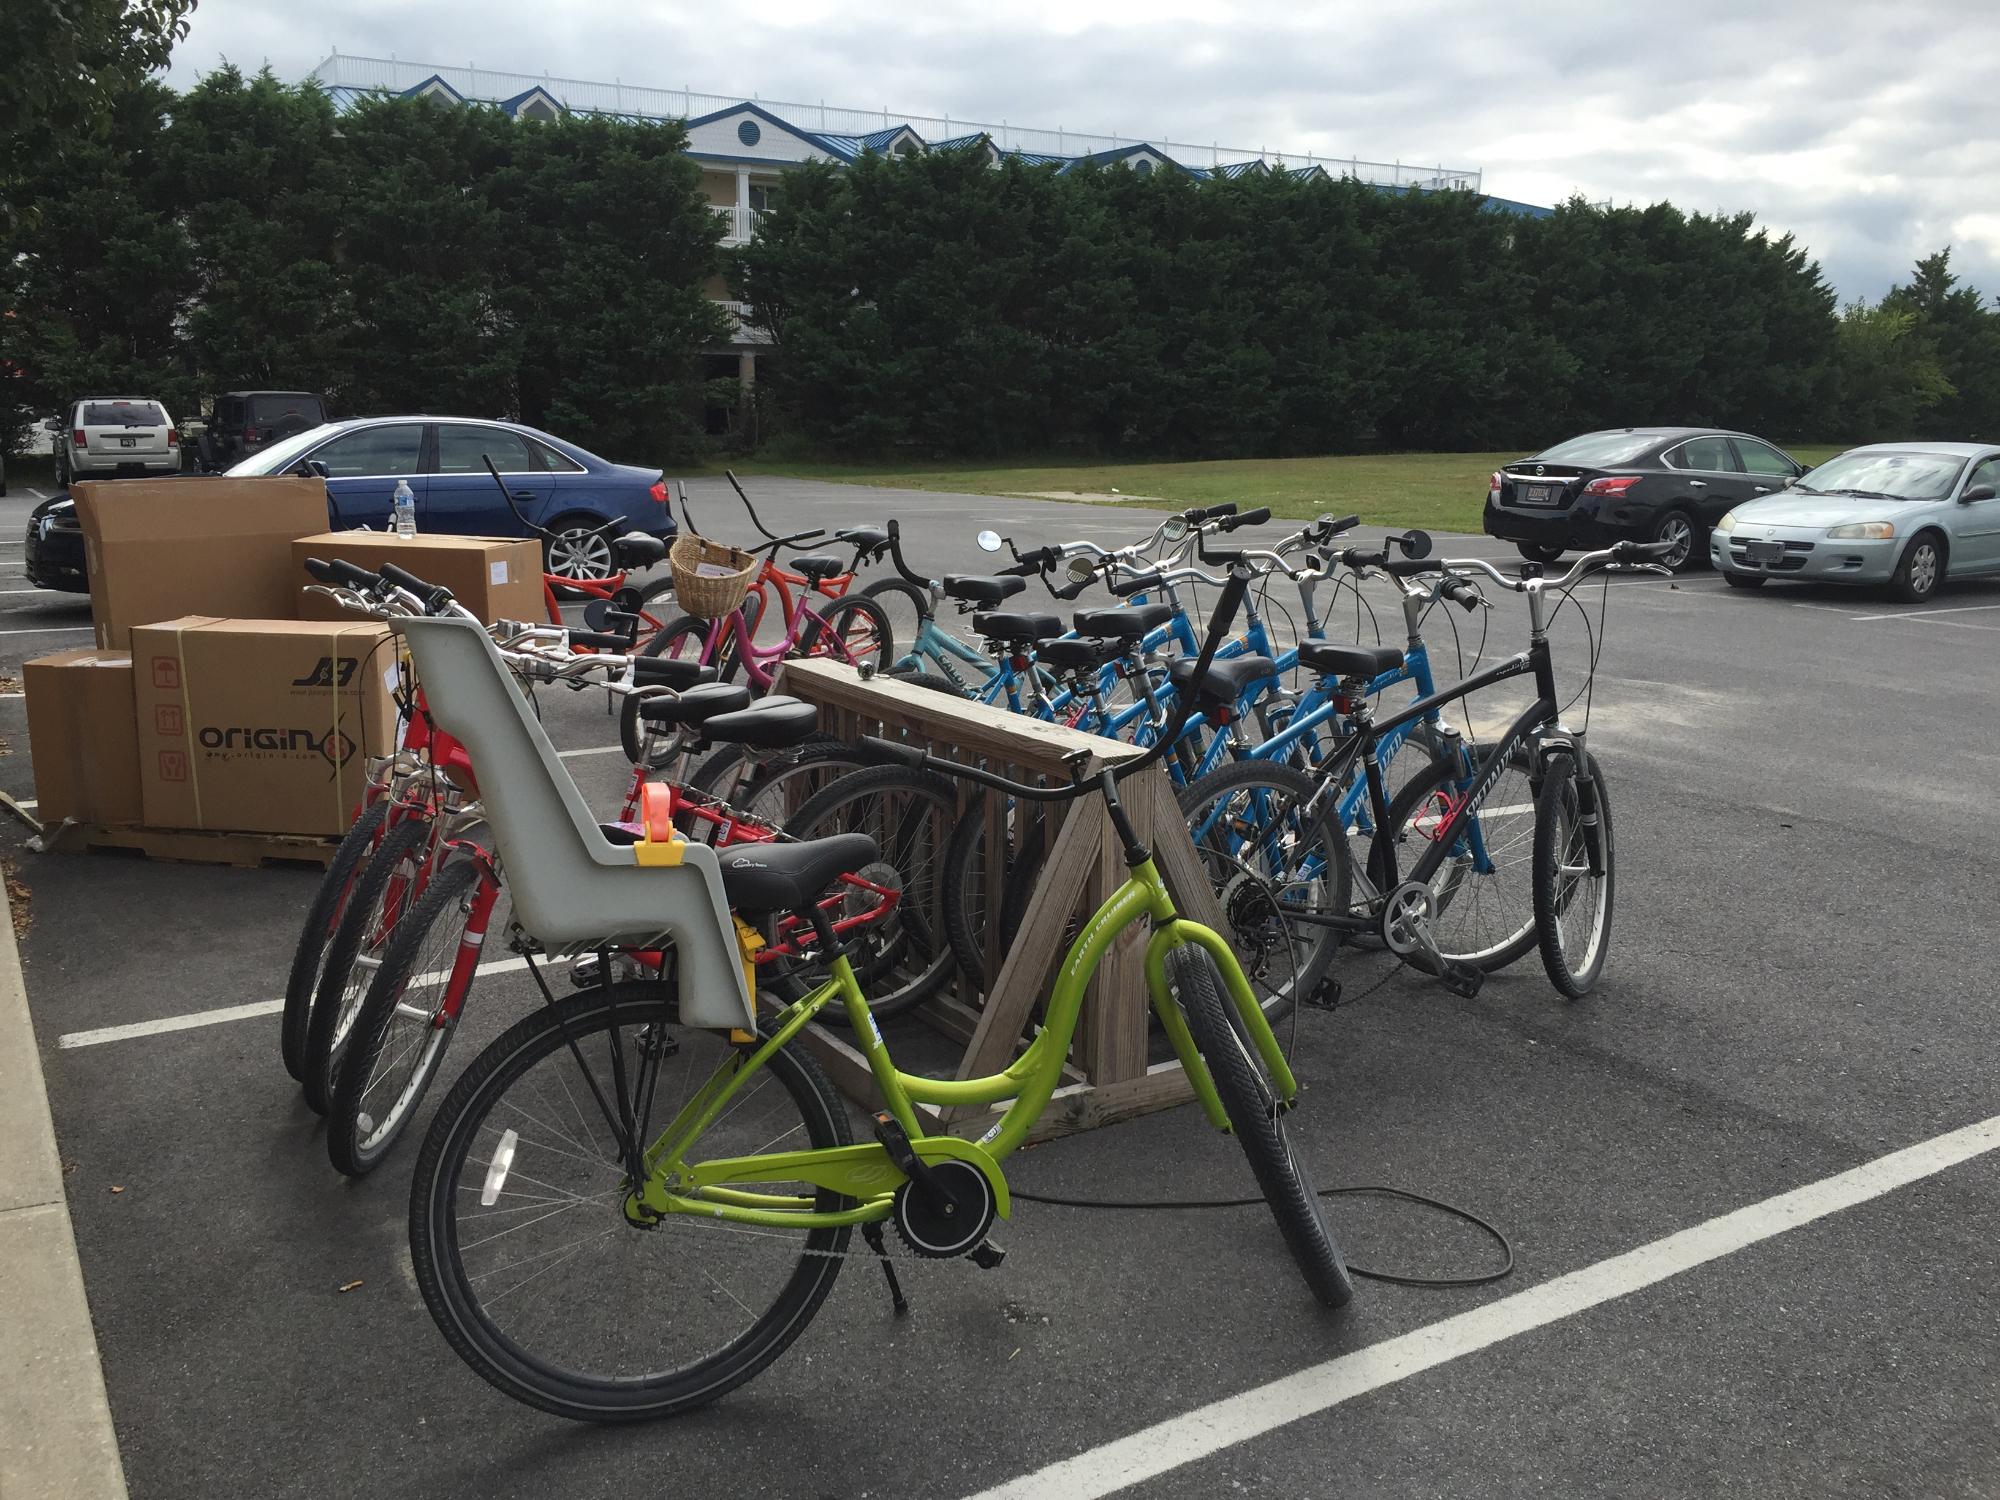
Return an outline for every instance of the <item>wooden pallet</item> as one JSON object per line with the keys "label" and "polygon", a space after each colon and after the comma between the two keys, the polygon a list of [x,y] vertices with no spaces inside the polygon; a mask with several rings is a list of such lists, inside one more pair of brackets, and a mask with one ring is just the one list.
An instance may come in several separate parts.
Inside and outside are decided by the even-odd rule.
{"label": "wooden pallet", "polygon": [[95,851],[132,851],[160,861],[231,865],[243,869],[269,865],[307,865],[325,868],[338,846],[339,839],[236,832],[214,832],[155,829],[129,826],[115,827],[69,822],[45,829],[30,845],[43,853],[81,853]]}
{"label": "wooden pallet", "polygon": [[[1099,799],[1086,796],[1044,821],[1046,861],[1008,951],[988,953],[989,994],[943,994],[914,1009],[912,1016],[966,1048],[955,1076],[962,1079],[999,1073],[1012,1061],[1063,956],[1065,934],[1074,914],[1088,914],[1127,877],[1122,848]],[[860,733],[907,739],[949,759],[975,759],[1017,780],[1068,780],[1067,758],[1083,752],[1094,769],[1141,753],[1131,746],[880,677],[864,681],[850,666],[814,659],[783,663],[775,688],[819,705],[822,728],[850,741]],[[1194,1096],[1178,1062],[1148,1063],[1149,1000],[1143,974],[1145,926],[1128,930],[1105,955],[1088,988],[1062,1084],[1029,1138],[1037,1142],[1186,1102]],[[1179,910],[1190,920],[1221,929],[1222,914],[1164,773],[1155,765],[1124,783],[1120,795],[1139,838],[1148,843]],[[844,1093],[879,1108],[870,1064],[841,1030],[813,1025],[803,1038]],[[999,1116],[986,1106],[918,1107],[927,1127],[977,1139]],[[1005,874],[1000,819],[1005,798],[986,797],[990,820],[984,881],[990,909],[998,911]]]}

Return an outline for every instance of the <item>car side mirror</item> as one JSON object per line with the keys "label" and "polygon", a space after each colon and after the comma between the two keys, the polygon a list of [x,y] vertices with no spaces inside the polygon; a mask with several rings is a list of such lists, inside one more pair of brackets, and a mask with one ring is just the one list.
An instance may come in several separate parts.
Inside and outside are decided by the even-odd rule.
{"label": "car side mirror", "polygon": [[1960,503],[1971,503],[1995,498],[1997,492],[1994,485],[1986,483],[1972,485],[1960,495]]}
{"label": "car side mirror", "polygon": [[1797,484],[1802,476],[1796,474],[1786,477],[1782,482],[1782,488],[1790,488]]}

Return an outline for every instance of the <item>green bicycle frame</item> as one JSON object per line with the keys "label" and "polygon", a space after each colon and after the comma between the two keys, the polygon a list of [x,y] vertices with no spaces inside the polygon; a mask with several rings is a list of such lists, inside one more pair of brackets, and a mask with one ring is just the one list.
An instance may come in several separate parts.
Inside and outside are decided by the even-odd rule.
{"label": "green bicycle frame", "polygon": [[[839,999],[886,1106],[924,1163],[956,1159],[976,1166],[993,1186],[1000,1216],[1010,1216],[1010,1202],[999,1162],[1023,1144],[1053,1096],[1077,1025],[1087,985],[1110,946],[1132,924],[1147,919],[1153,926],[1143,965],[1151,1003],[1211,1124],[1227,1131],[1228,1119],[1165,977],[1166,955],[1184,943],[1198,944],[1213,956],[1238,1014],[1285,1105],[1296,1099],[1297,1082],[1242,969],[1224,939],[1208,928],[1179,918],[1166,885],[1150,857],[1132,867],[1130,876],[1088,921],[1067,952],[1047,1005],[1044,1024],[1030,1046],[1003,1072],[982,1078],[938,1081],[897,1070],[846,957],[833,959],[828,981],[778,1014],[769,1035],[743,1047],[708,1078],[645,1150],[646,1181],[625,1200],[627,1216],[642,1221],[670,1214],[691,1214],[759,1227],[828,1228],[882,1220],[890,1211],[890,1195],[907,1179],[879,1143],[690,1161],[687,1154],[745,1084],[826,1006]],[[916,1106],[994,1106],[1010,1099],[1011,1105],[978,1141],[924,1133]],[[816,1198],[757,1192],[754,1184],[804,1182],[858,1201],[850,1209],[820,1210]]]}

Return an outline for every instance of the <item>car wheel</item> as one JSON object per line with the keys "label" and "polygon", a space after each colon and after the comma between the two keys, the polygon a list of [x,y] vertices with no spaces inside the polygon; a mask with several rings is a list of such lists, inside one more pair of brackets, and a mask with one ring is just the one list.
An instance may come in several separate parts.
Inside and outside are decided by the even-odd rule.
{"label": "car wheel", "polygon": [[56,467],[56,484],[58,489],[67,491],[71,482],[71,477],[68,463],[59,456]]}
{"label": "car wheel", "polygon": [[1562,556],[1566,549],[1562,547],[1553,547],[1523,542],[1515,544],[1521,555],[1530,561],[1545,564],[1553,563]]}
{"label": "car wheel", "polygon": [[1925,531],[1918,534],[1909,545],[1892,575],[1889,587],[1892,594],[1902,602],[1922,602],[1932,597],[1944,579],[1946,570],[1946,555],[1942,540],[1936,532]]}
{"label": "car wheel", "polygon": [[1729,586],[1742,589],[1753,589],[1763,587],[1769,580],[1765,575],[1740,573],[1733,571],[1723,571],[1723,577]]}
{"label": "car wheel", "polygon": [[1676,572],[1686,571],[1695,555],[1697,539],[1695,524],[1685,512],[1675,509],[1663,513],[1655,523],[1648,538],[1651,543],[1670,543],[1673,549],[1660,559],[1661,563]]}
{"label": "car wheel", "polygon": [[552,539],[545,544],[545,568],[550,574],[573,579],[603,579],[613,576],[616,571],[610,539],[597,529],[600,523],[588,516],[579,515],[563,518],[551,526]]}

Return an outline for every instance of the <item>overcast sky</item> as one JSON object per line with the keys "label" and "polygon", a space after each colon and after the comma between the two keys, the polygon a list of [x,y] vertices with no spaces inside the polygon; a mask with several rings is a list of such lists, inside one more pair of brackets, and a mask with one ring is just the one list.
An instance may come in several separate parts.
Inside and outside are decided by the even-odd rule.
{"label": "overcast sky", "polygon": [[1673,5],[1566,0],[1481,4],[1466,0],[1260,5],[1234,0],[977,0],[925,0],[876,7],[802,0],[691,4],[654,0],[334,0],[308,9],[292,0],[200,0],[171,79],[183,87],[224,59],[298,80],[331,51],[721,93],[1247,147],[1483,168],[1486,192],[1549,205],[1573,193],[1622,203],[1667,199],[1691,210],[1747,211],[1808,245],[1844,298],[1880,295],[1922,254],[1949,243],[1961,276],[2000,295],[2000,7],[1991,0],[1683,0]]}

